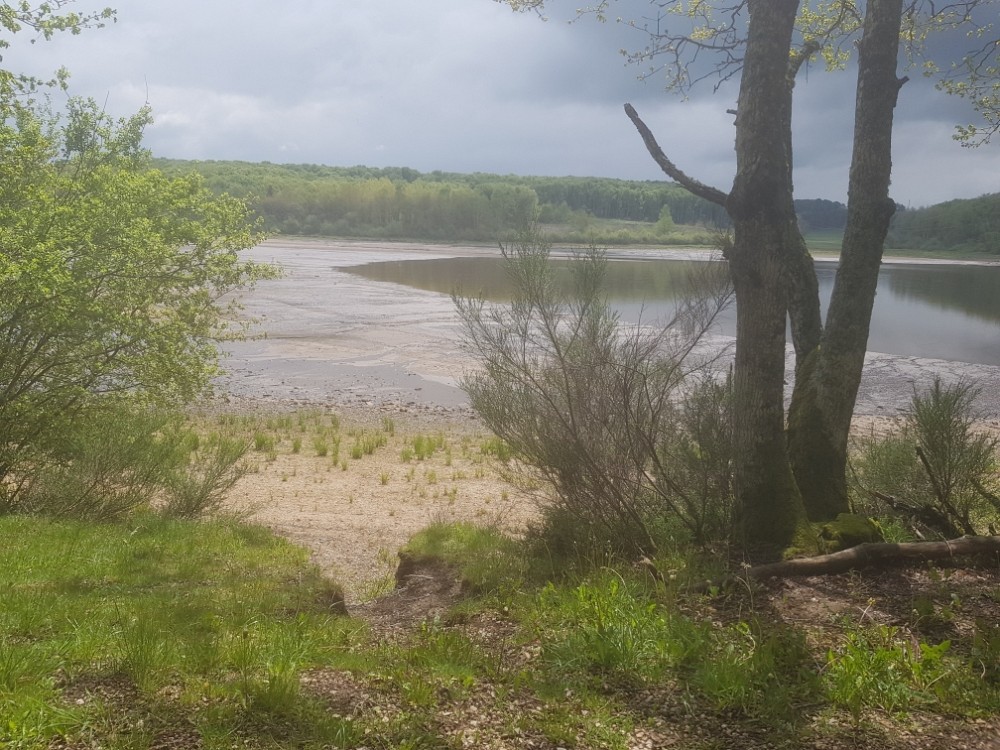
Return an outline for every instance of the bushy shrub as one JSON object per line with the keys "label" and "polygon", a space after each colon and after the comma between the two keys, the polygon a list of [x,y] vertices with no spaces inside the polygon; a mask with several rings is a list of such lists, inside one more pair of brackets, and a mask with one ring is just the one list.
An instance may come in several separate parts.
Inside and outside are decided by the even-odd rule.
{"label": "bushy shrub", "polygon": [[240,478],[246,474],[247,468],[244,458],[250,447],[248,440],[215,433],[192,452],[184,463],[169,473],[164,481],[165,497],[160,509],[165,516],[181,518],[195,518],[218,512],[221,508],[226,494]]}
{"label": "bushy shrub", "polygon": [[171,517],[193,518],[219,511],[225,494],[246,471],[243,459],[250,441],[214,434],[203,440],[176,413],[147,407],[125,401],[105,404],[105,408],[76,421],[44,455],[39,455],[8,483],[0,511],[102,521],[119,520],[140,509],[156,506],[158,512]]}
{"label": "bushy shrub", "polygon": [[7,510],[53,516],[106,521],[119,519],[146,505],[165,480],[175,471],[183,459],[175,441],[163,439],[172,418],[164,413],[133,407],[127,404],[108,404],[106,408],[77,421],[44,456],[37,456],[14,492],[8,497]]}
{"label": "bushy shrub", "polygon": [[947,537],[984,533],[1000,519],[1000,480],[997,450],[1000,438],[976,427],[979,418],[974,405],[979,391],[968,381],[946,387],[937,377],[925,392],[915,392],[900,428],[885,435],[871,434],[857,441],[852,466],[852,492],[858,509],[871,515],[904,519],[920,535],[930,533]]}
{"label": "bushy shrub", "polygon": [[729,518],[728,468],[730,459],[727,386],[711,382],[705,357],[695,353],[717,314],[729,301],[728,280],[707,263],[671,322],[664,325],[624,325],[604,299],[602,289],[606,260],[596,247],[575,257],[568,280],[559,278],[549,262],[549,245],[535,232],[528,232],[501,248],[515,294],[509,306],[488,306],[483,299],[455,298],[464,326],[464,343],[481,367],[461,381],[472,404],[488,426],[509,446],[513,455],[553,490],[544,503],[543,532],[564,552],[575,547],[644,554],[657,550],[656,527],[678,526],[699,543],[721,533]]}

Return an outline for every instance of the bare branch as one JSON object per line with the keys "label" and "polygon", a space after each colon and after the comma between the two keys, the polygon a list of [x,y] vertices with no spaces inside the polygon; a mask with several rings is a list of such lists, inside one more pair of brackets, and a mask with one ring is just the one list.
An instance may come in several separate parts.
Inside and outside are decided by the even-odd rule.
{"label": "bare branch", "polygon": [[676,167],[673,163],[664,153],[656,141],[653,134],[641,119],[632,105],[625,103],[625,112],[638,131],[652,157],[664,172],[692,194],[716,204],[725,207],[728,195],[720,190],[706,185],[690,177]]}

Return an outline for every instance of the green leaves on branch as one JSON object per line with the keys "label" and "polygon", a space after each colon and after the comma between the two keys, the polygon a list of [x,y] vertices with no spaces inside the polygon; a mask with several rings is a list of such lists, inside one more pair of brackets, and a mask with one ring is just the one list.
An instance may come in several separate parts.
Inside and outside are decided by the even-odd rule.
{"label": "green leaves on branch", "polygon": [[238,253],[261,240],[244,202],[226,196],[214,198],[196,175],[169,178],[149,167],[140,140],[150,114],[145,110],[126,120],[113,122],[91,101],[72,100],[63,116],[6,98],[0,136],[0,476],[8,476],[25,458],[50,455],[73,422],[116,402],[167,405],[187,402],[205,391],[216,369],[218,339],[233,325],[237,302],[223,300],[226,294],[274,274],[271,268],[240,261]]}
{"label": "green leaves on branch", "polygon": [[[11,47],[11,38],[19,33],[34,32],[31,43],[39,39],[49,40],[58,32],[67,32],[76,35],[88,28],[99,28],[116,20],[115,11],[108,6],[92,13],[62,12],[74,0],[48,0],[37,4],[22,0],[0,3],[0,52]],[[0,67],[0,93],[7,95],[32,91],[41,86],[65,85],[68,74],[64,69],[57,70],[52,80],[44,81],[31,76],[16,73]],[[4,59],[0,53],[0,61]]]}

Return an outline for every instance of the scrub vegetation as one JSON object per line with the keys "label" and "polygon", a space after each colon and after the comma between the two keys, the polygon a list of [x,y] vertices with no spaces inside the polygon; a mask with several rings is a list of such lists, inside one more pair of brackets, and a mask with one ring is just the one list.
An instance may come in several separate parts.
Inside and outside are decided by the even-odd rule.
{"label": "scrub vegetation", "polygon": [[[518,291],[509,308],[458,299],[467,344],[483,365],[464,384],[493,436],[481,439],[424,424],[413,430],[383,413],[356,425],[324,410],[275,414],[194,412],[215,371],[218,339],[234,333],[230,294],[274,273],[238,257],[262,236],[244,199],[213,195],[203,178],[159,170],[140,146],[148,112],[114,123],[94,103],[70,99],[62,115],[39,103],[42,82],[0,70],[0,539],[0,746],[23,750],[95,748],[394,748],[919,747],[985,746],[1000,733],[1000,568],[995,554],[965,568],[925,566],[804,581],[755,582],[741,564],[747,513],[733,489],[741,447],[733,435],[733,385],[701,343],[708,324],[729,296],[725,283],[710,298],[691,299],[670,327],[623,329],[601,299],[602,256],[595,250],[578,258],[569,288],[554,283],[546,261],[548,236],[530,236],[505,247]],[[511,532],[498,524],[433,523],[401,549],[396,575],[370,580],[365,597],[348,612],[343,589],[309,560],[309,552],[242,518],[232,495],[241,478],[271,464],[341,477],[373,464],[374,455],[391,460],[365,476],[369,498],[403,485],[415,505],[429,495],[452,504],[470,475],[494,466],[540,498],[538,519]],[[683,205],[670,186],[594,181],[597,203],[575,205],[583,181],[486,182],[364,175],[308,185],[308,168],[284,184],[262,185],[258,210],[298,231],[375,228],[377,237],[417,231],[451,232],[450,239],[586,218],[651,223],[658,239],[675,239]],[[847,546],[855,529],[899,540],[992,532],[1000,519],[996,438],[978,426],[973,385],[935,385],[917,394],[899,432],[864,439],[854,451],[853,517],[801,527],[804,549]],[[44,37],[109,21],[112,11],[74,15],[55,2],[0,6],[0,29],[11,35],[27,27]],[[355,214],[331,215],[356,198]]]}

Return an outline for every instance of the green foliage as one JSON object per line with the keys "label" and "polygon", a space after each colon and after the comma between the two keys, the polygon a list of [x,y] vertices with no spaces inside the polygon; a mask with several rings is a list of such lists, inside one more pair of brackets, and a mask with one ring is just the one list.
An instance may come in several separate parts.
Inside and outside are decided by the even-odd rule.
{"label": "green foliage", "polygon": [[108,404],[106,410],[73,424],[61,438],[59,450],[36,458],[30,473],[25,474],[20,485],[6,496],[3,511],[45,515],[52,517],[107,521],[120,520],[154,504],[159,512],[169,517],[194,518],[219,512],[227,491],[247,472],[242,460],[249,447],[247,441],[214,432],[202,440],[177,414],[130,404]]}
{"label": "green foliage", "polygon": [[39,459],[66,450],[64,438],[79,421],[96,420],[119,401],[165,405],[183,403],[204,392],[216,370],[216,340],[229,324],[236,304],[221,301],[224,295],[270,273],[266,268],[239,261],[238,251],[258,241],[244,204],[232,198],[213,198],[197,176],[169,178],[149,167],[139,141],[149,118],[147,110],[127,120],[112,123],[94,102],[71,100],[62,118],[11,98],[0,101],[0,242],[5,250],[0,259],[0,377],[0,476],[17,484]]}
{"label": "green foliage", "polygon": [[871,435],[861,440],[853,461],[853,490],[856,504],[870,515],[901,518],[919,528],[947,537],[983,533],[1000,519],[1000,478],[997,455],[1000,439],[976,427],[977,418],[975,402],[979,392],[971,383],[961,382],[947,387],[936,377],[933,383],[925,392],[914,394],[911,405],[899,430],[884,436]]}
{"label": "green foliage", "polygon": [[58,450],[36,459],[31,471],[6,499],[6,510],[54,516],[103,520],[120,519],[148,504],[155,491],[173,474],[182,458],[178,444],[163,433],[170,425],[171,417],[161,412],[117,406],[95,414],[89,418],[69,426],[68,431],[60,436]]}
{"label": "green foliage", "polygon": [[[404,168],[334,167],[156,159],[153,163],[167,175],[201,174],[210,190],[246,198],[269,230],[290,234],[496,241],[537,218],[552,241],[609,244],[712,244],[711,231],[730,226],[724,211],[670,183],[628,181],[599,178],[504,176],[483,174],[423,173]],[[896,211],[887,245],[912,250],[997,254],[996,194],[975,199],[952,201],[926,208]],[[795,209],[804,232],[842,232],[847,217],[843,203],[817,199],[795,199]],[[671,219],[667,225],[658,223],[665,214]]]}
{"label": "green foliage", "polygon": [[655,231],[662,236],[669,236],[675,228],[675,223],[668,205],[664,205],[661,209],[655,227]]}
{"label": "green foliage", "polygon": [[909,643],[893,627],[874,626],[849,632],[842,646],[828,651],[825,675],[830,700],[849,710],[856,724],[864,711],[876,708],[892,713],[907,710],[915,704],[937,701],[946,697],[962,678],[958,663],[945,658],[951,647],[949,640],[933,645],[921,642]]}
{"label": "green foliage", "polygon": [[244,458],[249,449],[248,440],[219,433],[214,433],[199,443],[182,464],[168,474],[164,483],[165,497],[159,508],[160,512],[169,517],[189,519],[217,513],[221,510],[227,493],[248,471]]}
{"label": "green foliage", "polygon": [[803,636],[787,628],[768,626],[756,620],[718,627],[695,621],[684,614],[660,606],[643,586],[610,572],[602,572],[573,587],[550,584],[539,593],[537,604],[543,635],[543,657],[561,672],[589,675],[622,683],[654,684],[672,676],[679,677],[693,694],[716,710],[737,711],[745,715],[774,721],[787,720],[796,713],[796,706],[813,700],[819,695],[819,683]]}
{"label": "green foliage", "polygon": [[620,679],[657,679],[670,664],[684,661],[686,651],[691,645],[685,635],[673,632],[673,624],[657,605],[636,592],[635,587],[612,573],[568,589],[550,584],[541,592],[539,605],[542,610],[558,617],[558,626],[565,629],[561,637],[547,639],[542,655],[562,670],[591,671]]}
{"label": "green foliage", "polygon": [[[509,306],[487,305],[483,299],[454,298],[465,329],[464,345],[482,367],[461,382],[476,411],[517,458],[552,489],[554,497],[544,508],[543,533],[559,555],[597,550],[647,554],[658,547],[654,532],[668,518],[702,543],[728,523],[729,472],[728,387],[687,377],[699,367],[691,352],[728,300],[727,283],[692,283],[675,319],[662,327],[622,327],[602,295],[606,259],[594,248],[569,263],[568,284],[559,281],[549,259],[549,245],[533,232],[502,248],[514,295]],[[677,406],[686,385],[691,386],[688,406]],[[702,264],[695,273],[718,274],[712,264]]]}
{"label": "green foliage", "polygon": [[1000,249],[1000,192],[966,200],[955,200],[920,209],[899,211],[894,216],[887,242],[891,247],[951,251],[974,252],[997,255]]}
{"label": "green foliage", "polygon": [[[199,172],[214,190],[249,198],[269,229],[291,234],[492,241],[518,231],[537,219],[553,239],[566,242],[587,242],[589,238],[610,244],[711,243],[708,229],[729,226],[724,211],[670,183],[627,181],[601,178],[500,176],[488,174],[422,173],[407,168],[329,167],[314,165],[288,165],[160,160],[156,163],[168,173]],[[665,207],[681,230],[676,226],[667,239],[654,227]]]}
{"label": "green foliage", "polygon": [[[4,34],[0,38],[0,50],[10,49],[11,37],[26,30],[33,32],[35,38],[48,40],[61,31],[76,35],[86,28],[100,28],[110,21],[115,22],[115,11],[109,8],[89,13],[61,12],[65,6],[71,4],[74,0],[48,0],[37,5],[30,2],[0,3],[0,28]],[[54,80],[45,81],[23,74],[13,72],[4,68],[0,70],[0,97],[32,92],[41,86],[52,86],[65,83],[68,73],[63,69],[56,71]]]}
{"label": "green foliage", "polygon": [[418,460],[423,461],[429,458],[436,452],[445,448],[445,439],[443,434],[440,433],[436,435],[419,434],[413,437],[411,441],[413,458],[414,457]]}

